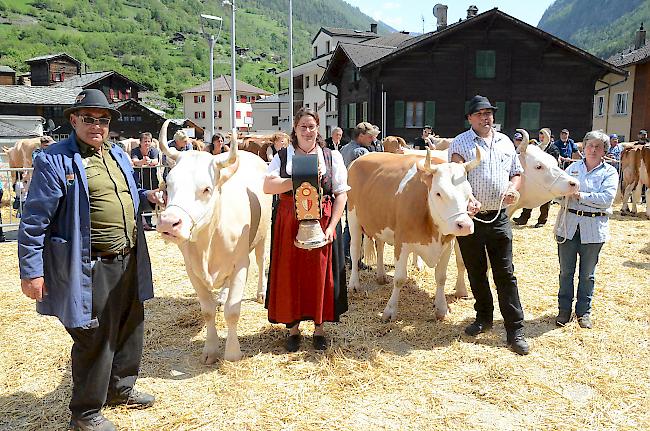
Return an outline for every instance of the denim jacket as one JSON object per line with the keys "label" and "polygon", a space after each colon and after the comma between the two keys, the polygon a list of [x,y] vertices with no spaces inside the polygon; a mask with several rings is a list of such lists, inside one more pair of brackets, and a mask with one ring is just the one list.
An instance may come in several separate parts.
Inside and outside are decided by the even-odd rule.
{"label": "denim jacket", "polygon": [[[56,316],[68,328],[92,326],[92,271],[90,225],[90,207],[87,178],[74,132],[70,137],[49,147],[35,158],[33,175],[18,234],[18,251],[21,280],[44,276],[47,291],[42,301],[37,304],[37,310],[40,314]],[[139,299],[143,301],[153,297],[152,274],[145,236],[142,227],[141,217],[137,216],[137,233],[135,257],[137,261],[137,275]],[[138,188],[128,155],[114,144],[109,150],[125,175],[137,215],[141,199],[146,199],[146,191]]]}

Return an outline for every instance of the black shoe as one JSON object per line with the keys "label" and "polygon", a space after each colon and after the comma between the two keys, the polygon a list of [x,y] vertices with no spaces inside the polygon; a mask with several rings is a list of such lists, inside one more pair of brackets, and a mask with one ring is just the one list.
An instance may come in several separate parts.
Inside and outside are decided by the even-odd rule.
{"label": "black shoe", "polygon": [[69,429],[76,431],[116,431],[117,429],[113,423],[101,414],[89,419],[78,419],[72,418],[69,425]]}
{"label": "black shoe", "polygon": [[143,409],[151,407],[155,401],[155,396],[139,391],[135,389],[131,389],[130,393],[127,395],[120,395],[111,397],[107,402],[106,405],[110,406],[125,405],[128,407],[137,408]]}
{"label": "black shoe", "polygon": [[529,345],[525,339],[523,333],[523,329],[521,328],[507,334],[507,342],[510,348],[516,353],[520,355],[527,355],[529,352]]}
{"label": "black shoe", "polygon": [[369,270],[370,268],[371,267],[367,265],[362,261],[360,260],[358,264],[358,269],[361,270]]}
{"label": "black shoe", "polygon": [[327,339],[325,336],[319,335],[314,335],[313,338],[313,346],[315,350],[322,351],[326,350],[327,346]]}
{"label": "black shoe", "polygon": [[545,225],[545,221],[544,223],[540,222],[539,222],[535,224],[534,227],[535,228],[540,228],[544,226]]}
{"label": "black shoe", "polygon": [[571,310],[559,310],[558,314],[555,321],[556,325],[560,327],[564,327],[565,326],[570,322],[572,313]]}
{"label": "black shoe", "polygon": [[0,242],[5,242],[6,240],[6,239],[5,235],[0,235]]}
{"label": "black shoe", "polygon": [[292,335],[288,336],[286,340],[285,347],[288,352],[294,352],[298,351],[301,341],[301,335],[299,334],[295,334],[297,335]]}
{"label": "black shoe", "polygon": [[483,333],[491,329],[493,325],[492,321],[485,321],[477,319],[475,321],[466,327],[464,331],[467,335],[474,336],[479,335],[477,334]]}
{"label": "black shoe", "polygon": [[526,225],[528,221],[528,219],[524,219],[520,217],[516,218],[514,218],[512,219],[515,224],[518,225]]}
{"label": "black shoe", "polygon": [[589,312],[581,316],[578,316],[578,323],[581,328],[588,329],[592,329],[592,324]]}

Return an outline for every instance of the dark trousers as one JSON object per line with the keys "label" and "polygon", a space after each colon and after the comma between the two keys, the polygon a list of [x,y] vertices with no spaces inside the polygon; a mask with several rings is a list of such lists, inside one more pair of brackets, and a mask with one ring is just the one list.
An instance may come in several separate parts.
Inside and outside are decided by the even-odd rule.
{"label": "dark trousers", "polygon": [[[551,201],[549,201],[540,206],[540,215],[538,219],[538,223],[545,224],[548,219],[549,210]],[[530,218],[532,213],[532,209],[524,208],[521,214],[518,218],[523,223],[527,222]]]}
{"label": "dark trousers", "polygon": [[[504,209],[493,223],[487,224],[475,222],[475,232],[470,236],[457,237],[462,256],[466,266],[472,292],[475,300],[476,319],[492,322],[493,318],[494,305],[487,275],[487,258],[489,258],[496,287],[500,310],[503,317],[506,330],[510,332],[523,327],[524,316],[518,293],[517,283],[512,260],[512,231],[510,221]],[[492,219],[496,213],[485,215],[478,214],[477,218],[488,220]]]}
{"label": "dark trousers", "polygon": [[72,353],[72,375],[73,383],[72,398],[69,406],[73,417],[87,419],[96,416],[108,399],[118,395],[126,395],[132,390],[138,375],[143,347],[144,321],[143,305],[138,298],[136,275],[136,260],[134,255],[126,255],[123,260],[95,260],[92,271],[93,285],[92,314],[97,320],[98,324],[91,328],[67,328],[73,340]]}

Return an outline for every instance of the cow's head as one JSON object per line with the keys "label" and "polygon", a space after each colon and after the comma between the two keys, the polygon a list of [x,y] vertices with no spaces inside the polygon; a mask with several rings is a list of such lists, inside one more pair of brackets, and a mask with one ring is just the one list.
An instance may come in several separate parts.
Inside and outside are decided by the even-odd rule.
{"label": "cow's head", "polygon": [[467,212],[469,198],[472,192],[471,187],[467,179],[467,173],[479,165],[481,158],[481,154],[477,147],[477,156],[475,160],[464,163],[451,163],[431,164],[431,153],[427,149],[427,155],[423,163],[419,168],[424,171],[428,192],[428,204],[432,218],[443,235],[465,236],[474,233],[474,224]]}
{"label": "cow's head", "polygon": [[520,189],[521,197],[518,207],[533,208],[558,197],[571,195],[579,190],[579,182],[560,168],[555,158],[538,147],[533,145],[528,145],[529,135],[525,129],[517,129],[523,136],[522,144],[518,147],[520,161],[524,169],[523,182]]}
{"label": "cow's head", "polygon": [[214,214],[219,205],[223,186],[237,171],[239,164],[239,159],[237,155],[237,146],[231,146],[229,153],[214,156],[206,152],[200,151],[180,152],[173,148],[167,148],[166,130],[169,120],[162,125],[159,141],[161,149],[166,156],[175,160],[176,164],[167,175],[165,186],[165,198],[166,208],[160,215],[157,224],[157,231],[162,234],[163,238],[179,244],[188,241],[196,241],[201,232],[214,221]]}

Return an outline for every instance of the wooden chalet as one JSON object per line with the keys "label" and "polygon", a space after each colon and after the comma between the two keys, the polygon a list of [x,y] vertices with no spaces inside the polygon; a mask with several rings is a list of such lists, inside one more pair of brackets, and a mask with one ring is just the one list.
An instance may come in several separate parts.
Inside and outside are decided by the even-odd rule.
{"label": "wooden chalet", "polygon": [[16,85],[16,71],[11,68],[7,66],[0,65],[0,85]]}
{"label": "wooden chalet", "polygon": [[81,74],[81,62],[67,54],[63,53],[59,53],[35,57],[25,61],[30,66],[31,72],[31,85],[36,86],[49,86],[64,81],[68,77]]}
{"label": "wooden chalet", "polygon": [[356,123],[366,120],[380,126],[383,136],[399,135],[410,141],[419,136],[424,125],[431,125],[436,133],[445,137],[452,137],[467,129],[465,114],[469,99],[478,94],[486,96],[499,107],[495,120],[502,132],[511,135],[517,127],[527,128],[533,138],[540,127],[550,127],[557,135],[562,128],[569,128],[573,136],[579,139],[592,127],[592,108],[595,82],[610,72],[625,77],[625,71],[537,28],[531,26],[495,8],[462,21],[415,37],[400,32],[359,43],[339,43],[320,82],[321,86],[339,98],[338,124],[349,133]]}

